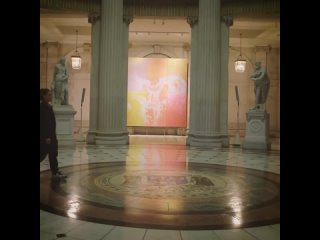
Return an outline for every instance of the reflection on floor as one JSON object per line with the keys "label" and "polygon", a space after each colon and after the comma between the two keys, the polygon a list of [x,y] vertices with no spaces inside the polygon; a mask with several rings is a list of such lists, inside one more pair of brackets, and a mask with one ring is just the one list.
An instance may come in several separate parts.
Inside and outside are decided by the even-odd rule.
{"label": "reflection on floor", "polygon": [[147,240],[156,239],[204,239],[280,239],[279,187],[280,165],[279,146],[268,152],[245,151],[240,148],[216,149],[185,147],[185,137],[146,137],[130,136],[130,146],[89,146],[79,142],[75,148],[63,147],[59,148],[59,165],[68,178],[67,182],[59,184],[57,189],[51,187],[48,160],[43,161],[40,165],[40,207],[40,240],[59,239],[59,234],[65,234],[64,239],[84,240],[131,239]]}

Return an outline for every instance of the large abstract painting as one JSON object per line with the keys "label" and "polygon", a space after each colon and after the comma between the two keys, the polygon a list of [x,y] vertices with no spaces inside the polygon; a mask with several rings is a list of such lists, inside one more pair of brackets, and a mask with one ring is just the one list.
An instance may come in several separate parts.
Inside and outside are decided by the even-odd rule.
{"label": "large abstract painting", "polygon": [[127,126],[169,127],[186,127],[187,123],[187,81],[188,67],[186,59],[150,58],[129,58],[128,73],[128,105]]}

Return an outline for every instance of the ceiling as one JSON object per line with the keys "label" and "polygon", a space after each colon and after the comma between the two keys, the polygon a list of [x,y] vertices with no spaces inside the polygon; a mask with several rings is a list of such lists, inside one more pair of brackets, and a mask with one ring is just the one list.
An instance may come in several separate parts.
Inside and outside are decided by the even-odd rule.
{"label": "ceiling", "polygon": [[[129,42],[132,44],[190,44],[191,40],[191,29],[185,18],[176,19],[168,18],[134,18],[133,22],[129,25]],[[78,47],[85,43],[91,43],[91,25],[86,14],[78,14],[51,12],[40,12],[40,43],[47,42],[59,42],[63,44],[75,44],[76,40],[76,30],[78,30]],[[280,21],[279,17],[255,17],[253,18],[235,18],[233,24],[230,28],[230,40],[229,45],[232,47],[240,47],[240,33],[242,34],[241,47],[270,46],[277,49],[280,45]]]}

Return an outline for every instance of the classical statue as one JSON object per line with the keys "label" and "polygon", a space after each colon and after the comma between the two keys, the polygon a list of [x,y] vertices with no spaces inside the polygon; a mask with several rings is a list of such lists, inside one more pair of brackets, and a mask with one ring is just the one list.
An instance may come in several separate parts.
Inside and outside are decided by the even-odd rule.
{"label": "classical statue", "polygon": [[261,104],[265,104],[267,97],[269,89],[270,81],[266,71],[263,67],[262,69],[261,62],[259,61],[257,61],[255,65],[255,70],[250,76],[250,77],[254,82],[255,103],[256,104],[254,108],[255,109],[259,109]]}
{"label": "classical statue", "polygon": [[61,105],[68,105],[68,71],[65,63],[66,61],[65,57],[61,57],[58,64],[55,65],[53,77],[52,86],[52,91],[54,94],[54,104]]}

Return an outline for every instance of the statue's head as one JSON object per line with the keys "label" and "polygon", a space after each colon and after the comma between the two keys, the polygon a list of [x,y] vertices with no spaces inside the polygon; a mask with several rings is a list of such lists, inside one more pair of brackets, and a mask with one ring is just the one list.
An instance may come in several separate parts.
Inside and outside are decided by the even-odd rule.
{"label": "statue's head", "polygon": [[60,62],[61,64],[65,64],[66,59],[65,58],[64,56],[60,58]]}
{"label": "statue's head", "polygon": [[256,61],[256,65],[255,63],[256,67],[256,68],[260,68],[261,66],[261,61],[257,60],[259,61]]}

